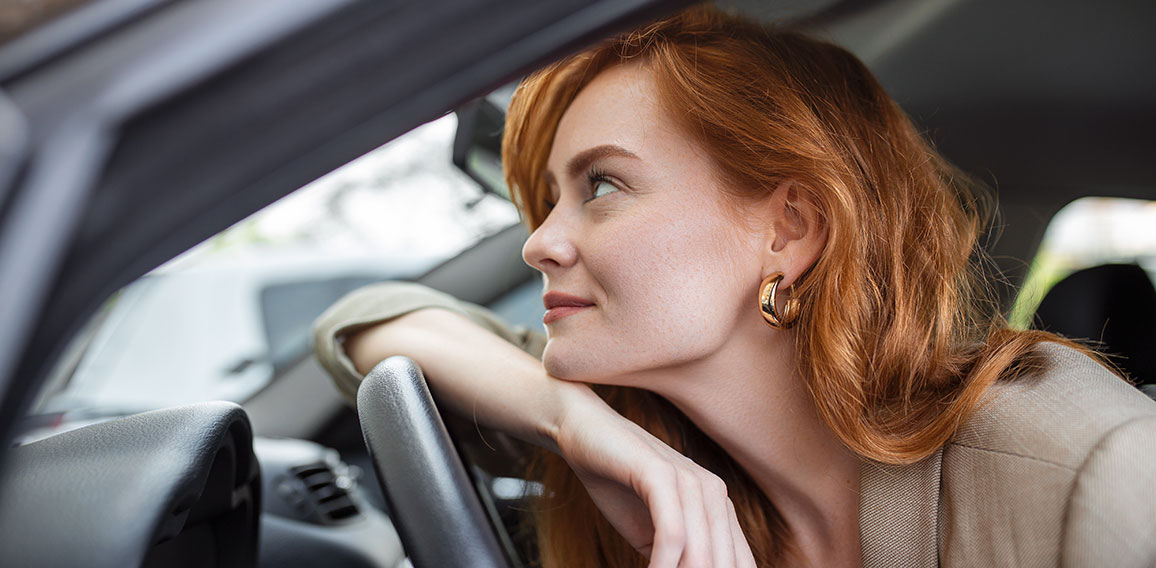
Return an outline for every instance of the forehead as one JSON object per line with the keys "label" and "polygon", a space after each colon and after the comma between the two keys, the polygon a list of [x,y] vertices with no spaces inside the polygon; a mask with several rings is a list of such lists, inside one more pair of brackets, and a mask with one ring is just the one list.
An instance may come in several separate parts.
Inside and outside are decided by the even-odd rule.
{"label": "forehead", "polygon": [[615,65],[600,73],[580,91],[559,122],[547,164],[551,177],[564,175],[567,160],[586,149],[601,145],[617,145],[636,154],[645,161],[649,158],[677,156],[688,152],[694,153],[690,143],[681,133],[672,119],[659,103],[658,90],[651,72],[639,64]]}

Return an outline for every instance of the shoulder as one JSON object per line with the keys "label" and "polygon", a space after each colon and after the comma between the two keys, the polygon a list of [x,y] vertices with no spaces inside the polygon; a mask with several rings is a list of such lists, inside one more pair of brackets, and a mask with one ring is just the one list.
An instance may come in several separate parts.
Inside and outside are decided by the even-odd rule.
{"label": "shoulder", "polygon": [[999,382],[991,388],[975,415],[961,426],[950,445],[978,449],[1047,462],[1056,466],[1071,469],[1079,468],[1096,445],[1117,429],[1134,422],[1144,424],[1156,419],[1156,403],[1087,355],[1069,347],[1054,343],[1041,343],[1036,348],[1044,368],[1013,381]]}
{"label": "shoulder", "polygon": [[1037,373],[993,386],[975,415],[962,425],[953,440],[944,447],[941,527],[944,545],[968,547],[986,541],[994,558],[1034,558],[1048,564],[1099,564],[1111,558],[1113,565],[1132,557],[1138,565],[1150,565],[1156,554],[1156,505],[1141,487],[1156,487],[1156,403],[1082,352],[1053,342],[1036,346],[1043,366]]}

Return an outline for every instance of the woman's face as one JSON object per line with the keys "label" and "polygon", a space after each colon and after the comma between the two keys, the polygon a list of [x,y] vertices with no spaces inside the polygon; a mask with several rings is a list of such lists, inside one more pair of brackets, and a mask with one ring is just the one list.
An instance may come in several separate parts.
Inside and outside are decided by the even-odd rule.
{"label": "woman's face", "polygon": [[767,237],[736,221],[736,211],[726,203],[712,163],[659,106],[656,87],[650,73],[633,63],[604,71],[579,93],[560,121],[545,172],[551,187],[553,210],[524,246],[523,259],[544,274],[548,341],[544,355],[545,369],[556,377],[593,382],[646,386],[651,372],[698,362],[719,355],[735,332],[764,328],[755,301],[763,270],[761,252]]}

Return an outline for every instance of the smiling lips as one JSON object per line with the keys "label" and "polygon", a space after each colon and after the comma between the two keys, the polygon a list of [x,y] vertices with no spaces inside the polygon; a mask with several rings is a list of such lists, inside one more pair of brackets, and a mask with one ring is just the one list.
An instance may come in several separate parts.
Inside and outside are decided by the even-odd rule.
{"label": "smiling lips", "polygon": [[546,309],[543,319],[543,323],[547,325],[560,319],[579,312],[594,305],[594,303],[579,297],[559,292],[553,291],[546,293],[543,297],[543,302]]}

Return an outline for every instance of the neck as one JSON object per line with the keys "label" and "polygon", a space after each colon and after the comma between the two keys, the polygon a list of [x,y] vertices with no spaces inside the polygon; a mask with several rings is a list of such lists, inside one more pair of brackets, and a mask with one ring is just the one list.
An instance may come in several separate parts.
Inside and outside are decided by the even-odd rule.
{"label": "neck", "polygon": [[757,327],[735,335],[725,348],[708,358],[668,372],[653,390],[669,400],[728,453],[751,477],[773,503],[789,529],[793,545],[805,562],[814,565],[859,565],[859,527],[858,518],[859,459],[844,447],[819,417],[806,386],[796,372],[791,332],[774,332],[756,320]]}

